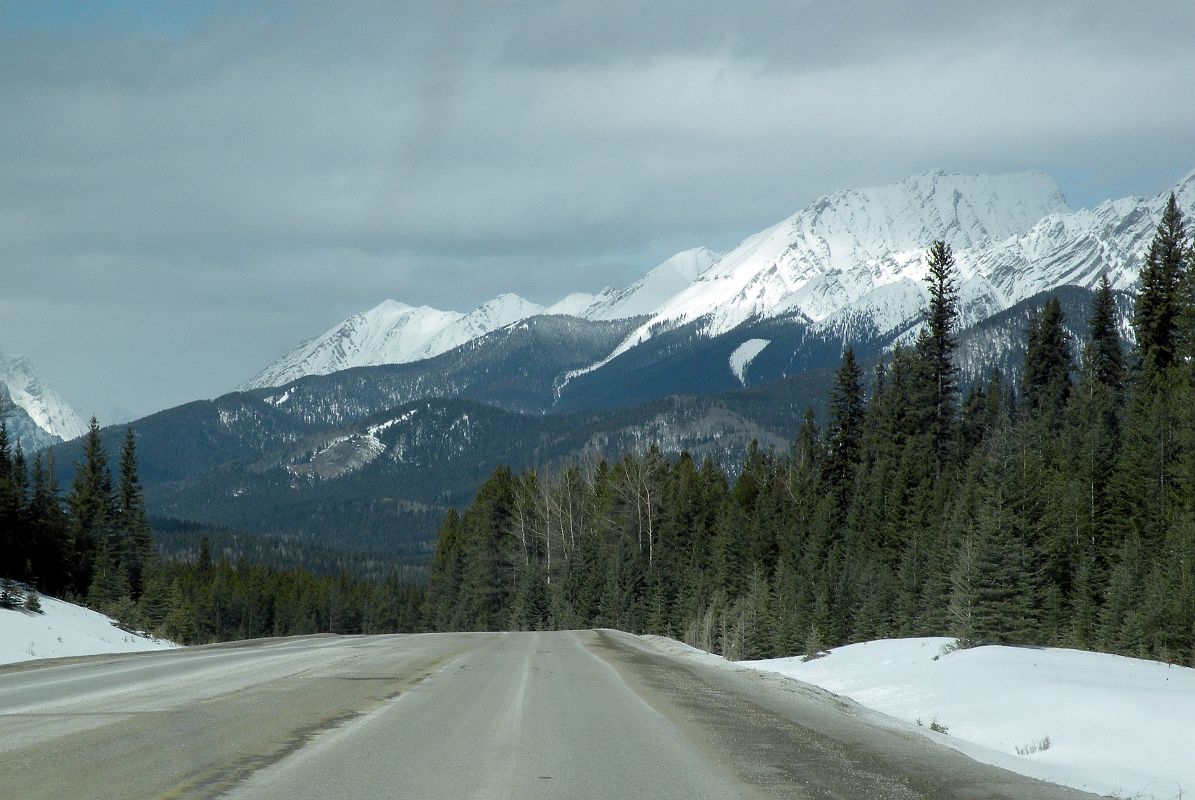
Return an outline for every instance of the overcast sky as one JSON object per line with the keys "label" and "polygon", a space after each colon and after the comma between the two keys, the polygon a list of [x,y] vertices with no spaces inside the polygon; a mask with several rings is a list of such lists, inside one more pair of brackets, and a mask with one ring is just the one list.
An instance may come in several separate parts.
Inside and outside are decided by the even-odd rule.
{"label": "overcast sky", "polygon": [[1076,208],[1110,197],[1155,194],[1195,168],[1195,2],[746,2],[592,0],[506,3],[459,0],[273,4],[203,0],[52,3],[0,1],[0,351],[30,355],[42,376],[85,415],[123,408],[138,414],[226,391],[301,341],[386,298],[464,311],[508,289],[543,303],[571,292],[627,283],[675,251],[700,244],[725,249],[835,189],[882,184],[933,168],[968,172],[1047,171]]}

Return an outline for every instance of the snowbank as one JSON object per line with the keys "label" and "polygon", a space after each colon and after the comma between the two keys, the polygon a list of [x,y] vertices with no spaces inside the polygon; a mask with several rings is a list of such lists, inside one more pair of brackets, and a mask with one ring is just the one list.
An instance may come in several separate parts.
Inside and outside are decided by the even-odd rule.
{"label": "snowbank", "polygon": [[0,665],[36,659],[165,649],[179,645],[132,634],[115,627],[111,619],[94,611],[40,594],[39,599],[43,613],[37,613],[16,609],[0,609]]}
{"label": "snowbank", "polygon": [[[989,646],[949,652],[950,638],[920,638],[876,641],[833,649],[827,656],[807,662],[795,657],[741,663],[737,666],[782,674],[823,688],[905,722],[920,725],[924,733],[981,761],[1027,775],[1100,794],[1164,800],[1195,795],[1195,669],[1124,657],[1066,649]],[[947,728],[946,734],[930,731],[932,723]]]}

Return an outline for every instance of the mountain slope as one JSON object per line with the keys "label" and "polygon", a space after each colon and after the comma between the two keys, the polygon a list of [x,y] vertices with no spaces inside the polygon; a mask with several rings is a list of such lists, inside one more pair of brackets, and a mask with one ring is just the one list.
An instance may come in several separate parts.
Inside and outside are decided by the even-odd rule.
{"label": "mountain slope", "polygon": [[[504,293],[488,301],[476,309],[451,322],[433,336],[406,361],[415,361],[433,357],[453,349],[499,328],[545,312],[544,308],[512,293]],[[399,361],[387,360],[374,363],[403,363]]]}
{"label": "mountain slope", "polygon": [[630,286],[620,290],[605,289],[600,295],[573,293],[547,308],[510,293],[501,294],[466,314],[424,307],[414,308],[390,299],[368,311],[356,314],[319,336],[305,342],[236,388],[241,391],[281,386],[305,376],[322,375],[356,367],[407,363],[433,358],[512,323],[540,315],[567,315],[593,321],[615,321],[652,313],[666,300],[689,284],[714,262],[718,255],[702,247],[678,253],[656,267]]}
{"label": "mountain slope", "polygon": [[577,312],[578,316],[596,320],[612,320],[652,314],[674,296],[688,287],[711,267],[722,256],[706,248],[701,247],[680,252],[658,265],[636,282],[621,290],[606,290],[596,297],[588,307]]}
{"label": "mountain slope", "polygon": [[432,338],[463,316],[459,312],[442,311],[425,306],[416,308],[391,300],[387,300],[368,311],[356,314],[318,337],[308,340],[240,386],[239,390],[281,385],[304,375],[325,374],[347,368],[387,363],[401,363],[417,359]]}
{"label": "mountain slope", "polygon": [[[29,359],[22,356],[9,356],[0,351],[0,395],[16,406],[3,416],[16,440],[29,450],[35,450],[60,441],[74,439],[86,433],[87,427],[80,417],[56,392],[38,377]],[[0,408],[6,405],[0,400]]]}
{"label": "mountain slope", "polygon": [[[520,414],[465,399],[437,398],[408,403],[338,425],[311,426],[250,394],[238,393],[161,412],[134,424],[149,514],[316,542],[331,548],[424,554],[448,507],[467,504],[479,484],[500,464],[551,470],[558,465],[658,446],[668,455],[690,450],[698,460],[707,456],[734,470],[754,438],[765,447],[786,448],[794,433],[805,398],[823,398],[831,373],[814,370],[784,381],[713,397],[674,397],[636,406],[570,414]],[[81,443],[72,441],[53,450],[62,482],[70,479],[68,466],[81,457]],[[114,427],[103,430],[105,444],[115,453],[124,430]],[[375,367],[306,381],[324,380],[386,367]]]}
{"label": "mountain slope", "polygon": [[824,319],[883,285],[925,276],[921,257],[930,240],[944,238],[955,250],[1026,231],[1046,215],[1068,210],[1063,197],[1050,179],[1039,173],[998,176],[951,175],[936,172],[912,177],[895,185],[839,192],[826,196],[784,221],[744,241],[683,292],[670,301],[629,340],[706,317],[708,334],[724,333],[750,319],[798,312],[813,321]]}
{"label": "mountain slope", "polygon": [[[939,172],[914,177],[890,186],[836,193],[823,198],[792,217],[748,239],[636,329],[605,358],[570,375],[568,380],[606,368],[626,353],[671,330],[692,328],[698,336],[716,337],[758,319],[803,317],[816,335],[848,341],[876,335],[893,340],[912,337],[926,301],[924,252],[932,239],[944,238],[953,246],[960,277],[960,323],[973,325],[1038,293],[1069,284],[1093,289],[1101,274],[1107,273],[1116,288],[1134,286],[1146,248],[1170,191],[1151,197],[1108,201],[1090,210],[1070,211],[1052,181],[1038,173],[1002,176],[947,175]],[[1193,172],[1173,187],[1182,208],[1195,212],[1195,176]]]}
{"label": "mountain slope", "polygon": [[592,321],[564,316],[535,316],[490,332],[438,356],[410,363],[349,369],[326,375],[304,377],[274,388],[253,390],[253,394],[281,413],[308,425],[337,425],[402,404],[430,397],[465,397],[518,411],[539,413],[552,408],[555,380],[563,373],[596,359],[615,345],[638,320]]}

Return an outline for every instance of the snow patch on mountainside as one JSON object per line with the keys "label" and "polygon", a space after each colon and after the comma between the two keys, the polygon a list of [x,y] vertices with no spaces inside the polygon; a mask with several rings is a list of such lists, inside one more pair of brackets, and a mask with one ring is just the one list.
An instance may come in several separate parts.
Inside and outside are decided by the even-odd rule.
{"label": "snow patch on mountainside", "polygon": [[179,646],[167,641],[153,639],[127,632],[116,627],[111,619],[97,612],[40,594],[41,614],[18,609],[0,609],[0,665],[37,659],[166,649]]}
{"label": "snow patch on mountainside", "polygon": [[747,385],[745,370],[754,359],[770,344],[770,340],[753,338],[744,342],[732,352],[729,358],[730,369],[743,386]]}
{"label": "snow patch on mountainside", "polygon": [[87,433],[87,426],[76,412],[50,387],[37,376],[29,359],[20,355],[9,356],[0,351],[0,393],[22,409],[39,428],[46,433],[64,440],[71,440]]}

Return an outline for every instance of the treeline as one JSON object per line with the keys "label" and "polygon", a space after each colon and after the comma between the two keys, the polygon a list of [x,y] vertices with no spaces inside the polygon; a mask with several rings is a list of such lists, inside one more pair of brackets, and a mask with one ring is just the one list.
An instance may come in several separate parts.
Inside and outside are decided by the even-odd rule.
{"label": "treeline", "polygon": [[194,562],[157,559],[148,567],[144,592],[136,602],[108,610],[130,629],[150,631],[164,638],[186,644],[315,633],[360,634],[411,632],[419,629],[425,595],[424,586],[404,579],[397,568],[382,580],[362,580],[343,572],[334,576],[316,576],[304,569],[283,569],[240,562],[235,565],[223,558],[213,562],[205,539]]}
{"label": "treeline", "polygon": [[1023,376],[1016,386],[996,372],[982,385],[960,387],[955,363],[958,279],[949,247],[937,241],[928,252],[930,302],[915,346],[896,350],[866,378],[849,348],[843,354],[822,426],[808,412],[789,453],[753,449],[732,485],[715,464],[663,458],[656,449],[612,463],[577,465],[551,477],[499,468],[461,515],[451,511],[443,523],[430,575],[427,622],[433,629],[610,627],[671,635],[737,659],[808,653],[848,642],[895,636],[952,635],[966,646],[985,642],[1066,645],[1195,664],[1195,259],[1173,196],[1146,257],[1134,309],[1132,349],[1122,343],[1112,289],[1103,279],[1092,305],[1084,342],[1068,342],[1060,303],[1050,299],[1030,321]]}
{"label": "treeline", "polygon": [[63,497],[51,467],[37,454],[30,464],[20,447],[10,445],[4,424],[0,426],[0,605],[38,611],[37,591],[85,604],[118,620],[123,627],[188,644],[267,636],[315,633],[379,633],[417,630],[426,594],[422,585],[397,565],[375,580],[356,577],[343,568],[336,574],[317,577],[306,569],[267,567],[221,556],[214,560],[207,538],[200,538],[196,552],[181,560],[158,556],[145,512],[143,491],[138,476],[135,434],[127,429],[114,482],[96,419],[92,419],[70,491]]}

